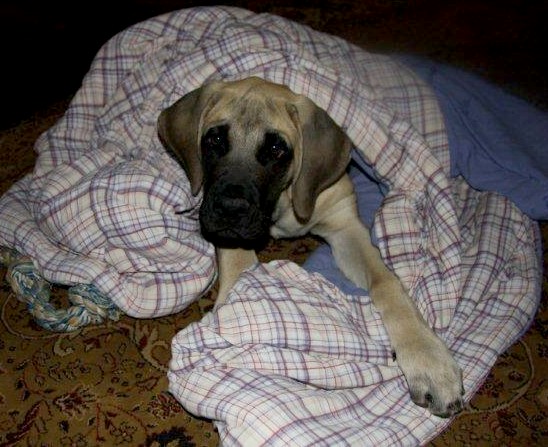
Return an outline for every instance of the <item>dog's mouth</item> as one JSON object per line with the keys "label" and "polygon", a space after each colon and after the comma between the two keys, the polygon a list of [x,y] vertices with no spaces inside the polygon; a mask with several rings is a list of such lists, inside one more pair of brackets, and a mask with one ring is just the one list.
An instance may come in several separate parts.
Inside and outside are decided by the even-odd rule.
{"label": "dog's mouth", "polygon": [[232,219],[217,214],[204,216],[200,212],[200,219],[201,231],[204,238],[216,246],[223,248],[238,248],[258,250],[262,249],[267,244],[269,237],[269,229],[270,225],[264,222],[264,218],[248,218],[236,221]]}
{"label": "dog's mouth", "polygon": [[265,247],[269,239],[269,231],[271,224],[271,213],[265,213],[257,203],[245,198],[215,194],[206,194],[200,209],[200,224],[203,237],[218,247],[225,248],[239,248],[259,250]]}

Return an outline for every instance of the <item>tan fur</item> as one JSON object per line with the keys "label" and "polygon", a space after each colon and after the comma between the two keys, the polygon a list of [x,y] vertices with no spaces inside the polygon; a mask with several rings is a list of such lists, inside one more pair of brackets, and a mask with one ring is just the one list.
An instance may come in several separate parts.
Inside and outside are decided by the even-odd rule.
{"label": "tan fur", "polygon": [[[159,131],[163,141],[173,143],[173,138],[181,138],[180,126],[185,126],[196,134],[195,144],[199,145],[199,136],[206,128],[221,122],[228,122],[246,137],[255,140],[253,133],[261,134],[267,129],[276,129],[296,148],[295,159],[291,168],[292,183],[280,196],[273,216],[272,237],[299,237],[309,232],[322,237],[330,244],[337,264],[343,273],[357,285],[369,290],[373,303],[381,315],[398,362],[409,385],[411,397],[416,404],[426,407],[434,414],[445,417],[455,414],[462,408],[462,382],[461,371],[444,344],[427,325],[398,279],[385,265],[377,248],[371,244],[369,232],[359,219],[352,183],[342,169],[348,162],[349,141],[332,121],[308,99],[293,93],[285,87],[254,78],[230,83],[217,83],[204,87],[199,95],[178,103],[163,113],[159,121]],[[217,248],[220,286],[216,306],[223,304],[241,272],[257,262],[256,253],[250,250]],[[175,149],[182,152],[183,165],[189,171],[194,193],[199,190],[203,175],[200,171],[198,148],[187,148],[191,137],[182,138],[185,147]],[[265,105],[243,115],[238,103],[250,100]],[[253,154],[250,147],[236,148],[242,163]]]}

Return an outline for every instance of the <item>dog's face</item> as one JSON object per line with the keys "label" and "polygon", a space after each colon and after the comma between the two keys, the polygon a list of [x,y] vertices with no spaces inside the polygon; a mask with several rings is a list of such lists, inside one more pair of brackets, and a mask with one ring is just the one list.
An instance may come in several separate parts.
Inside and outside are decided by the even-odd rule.
{"label": "dog's face", "polygon": [[249,78],[244,80],[209,84],[186,95],[159,116],[159,137],[181,163],[188,175],[194,195],[203,187],[203,202],[200,209],[200,222],[203,236],[219,247],[260,248],[268,239],[272,214],[282,191],[290,188],[294,212],[299,221],[306,222],[312,214],[317,195],[337,180],[343,173],[349,160],[350,142],[326,113],[304,97],[293,93],[285,87],[256,78]]}

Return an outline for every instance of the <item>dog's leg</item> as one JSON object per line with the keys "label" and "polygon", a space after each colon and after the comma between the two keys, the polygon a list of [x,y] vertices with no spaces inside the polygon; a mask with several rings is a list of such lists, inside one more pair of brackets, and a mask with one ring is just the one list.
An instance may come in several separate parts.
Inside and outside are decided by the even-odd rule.
{"label": "dog's leg", "polygon": [[372,245],[368,229],[359,221],[355,207],[351,204],[333,212],[325,214],[315,232],[327,240],[331,247],[338,266],[348,278],[358,285],[368,289],[373,303],[382,316],[383,322],[391,341],[394,355],[408,382],[411,398],[416,404],[429,409],[432,413],[441,417],[448,417],[459,412],[462,408],[462,373],[445,345],[428,326],[399,280],[385,265],[377,248]]}
{"label": "dog's leg", "polygon": [[218,248],[216,251],[218,267],[218,279],[219,283],[218,294],[215,304],[215,307],[224,303],[230,290],[236,282],[241,272],[255,264],[257,260],[256,254],[253,250]]}

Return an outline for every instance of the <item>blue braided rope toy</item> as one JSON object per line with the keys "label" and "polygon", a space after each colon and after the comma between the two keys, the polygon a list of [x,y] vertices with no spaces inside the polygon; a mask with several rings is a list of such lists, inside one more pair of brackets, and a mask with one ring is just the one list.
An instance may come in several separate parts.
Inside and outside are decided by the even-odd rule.
{"label": "blue braided rope toy", "polygon": [[15,250],[0,246],[0,263],[7,267],[6,279],[19,300],[27,304],[28,311],[34,318],[38,325],[46,329],[57,332],[72,332],[90,324],[102,324],[106,319],[117,321],[120,317],[121,311],[109,298],[105,296],[94,286],[90,284],[79,284],[68,288],[68,299],[72,305],[66,309],[58,309],[50,303],[51,284],[40,276],[30,259],[20,254]]}

